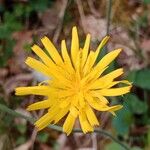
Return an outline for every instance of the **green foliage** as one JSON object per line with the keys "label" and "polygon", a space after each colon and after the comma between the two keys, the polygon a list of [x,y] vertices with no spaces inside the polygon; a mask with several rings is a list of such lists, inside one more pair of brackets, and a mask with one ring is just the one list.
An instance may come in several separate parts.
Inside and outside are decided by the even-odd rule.
{"label": "green foliage", "polygon": [[15,44],[15,42],[13,38],[12,39],[12,34],[17,31],[19,31],[26,27],[24,27],[24,25],[26,21],[32,13],[33,12],[37,12],[35,13],[42,12],[48,8],[52,3],[54,1],[50,0],[42,0],[44,1],[38,0],[30,0],[27,5],[26,5],[22,3],[17,3],[13,5],[12,4],[13,8],[11,12],[4,7],[5,6],[0,6],[0,12],[4,13],[3,14],[3,18],[1,23],[0,21],[0,67],[3,67],[7,65],[7,60],[12,56],[13,52],[13,48]]}
{"label": "green foliage", "polygon": [[8,132],[10,129],[10,125],[12,124],[13,120],[14,119],[10,116],[4,113],[0,113],[0,121],[1,119],[0,124],[0,134],[4,134]]}
{"label": "green foliage", "polygon": [[4,19],[3,23],[0,24],[0,44],[1,42],[0,47],[0,67],[5,66],[8,59],[12,54],[12,50],[15,44],[15,42],[13,38],[12,39],[12,35],[13,33],[22,29],[22,26],[20,22],[19,23],[16,17],[15,17],[13,13],[5,12],[4,15]]}
{"label": "green foliage", "polygon": [[124,96],[124,100],[123,104],[124,108],[117,112],[117,115],[114,119],[113,117],[113,122],[112,122],[114,127],[119,135],[125,136],[123,135],[128,135],[129,131],[129,129],[134,122],[135,121],[134,114],[141,115],[147,113],[148,107],[146,103],[145,103],[136,96],[137,95],[131,94],[127,94],[129,95]]}
{"label": "green foliage", "polygon": [[27,128],[26,124],[17,124],[16,127],[18,131],[22,134],[26,134],[25,133],[27,129]]}
{"label": "green foliage", "polygon": [[[114,142],[112,142],[106,146],[105,149],[106,150],[124,150],[126,149],[122,147],[118,144]],[[143,150],[141,148],[137,147],[132,147],[134,148],[130,148],[130,150]]]}
{"label": "green foliage", "polygon": [[67,12],[66,12],[64,16],[64,24],[66,24],[72,21],[73,19],[73,17],[71,13]]}
{"label": "green foliage", "polygon": [[25,136],[19,136],[16,140],[16,145],[24,144],[27,140]]}
{"label": "green foliage", "polygon": [[130,149],[132,150],[143,150],[139,147],[134,147],[132,148]]}
{"label": "green foliage", "polygon": [[0,67],[2,67],[6,65],[7,64],[7,60],[8,60],[10,56],[12,56],[13,53],[12,50],[15,44],[15,41],[13,39],[9,38],[5,40],[3,40],[4,45],[1,45],[0,48]]}
{"label": "green foliage", "polygon": [[141,88],[146,89],[150,89],[150,69],[141,69],[143,70],[138,70],[132,71],[129,73],[128,78],[132,83],[133,81],[133,85],[134,85]]}
{"label": "green foliage", "polygon": [[105,149],[106,150],[125,150],[123,147],[118,144],[114,142],[112,142],[106,146]]}
{"label": "green foliage", "polygon": [[[13,120],[13,119],[9,114],[8,116],[5,112],[1,111],[0,112],[0,134],[4,134],[9,131],[7,130],[10,128],[10,124],[12,124]],[[0,98],[0,104],[7,105],[6,101],[1,97]]]}
{"label": "green foliage", "polygon": [[49,134],[44,132],[40,132],[39,134],[38,132],[37,138],[39,141],[44,143],[47,142],[49,135]]}
{"label": "green foliage", "polygon": [[[138,98],[136,95],[132,94],[129,94],[125,96],[125,101],[127,101],[127,104],[130,110],[133,114],[143,114],[147,112],[148,108],[147,104]],[[137,109],[138,106],[139,109]]]}
{"label": "green foliage", "polygon": [[137,22],[139,27],[143,27],[144,28],[148,26],[148,13],[150,13],[146,11],[143,15],[138,18]]}
{"label": "green foliage", "polygon": [[150,0],[143,0],[144,4],[150,4]]}
{"label": "green foliage", "polygon": [[117,112],[117,116],[113,118],[112,125],[113,123],[113,127],[117,130],[116,131],[118,134],[123,136],[128,134],[129,130],[129,128],[134,121],[133,115],[128,106],[128,102],[126,102],[128,101],[124,102],[123,106],[125,107]]}
{"label": "green foliage", "polygon": [[16,31],[18,31],[22,29],[22,24],[19,22],[18,21],[15,15],[13,14],[15,13],[5,12],[4,15],[4,19],[3,23],[0,24],[0,34],[1,32],[0,36],[0,40],[9,39],[10,39],[11,34]]}
{"label": "green foliage", "polygon": [[41,0],[43,1],[39,0],[30,0],[29,2],[29,6],[33,9],[31,10],[39,11],[43,11],[47,8],[52,4],[52,0]]}

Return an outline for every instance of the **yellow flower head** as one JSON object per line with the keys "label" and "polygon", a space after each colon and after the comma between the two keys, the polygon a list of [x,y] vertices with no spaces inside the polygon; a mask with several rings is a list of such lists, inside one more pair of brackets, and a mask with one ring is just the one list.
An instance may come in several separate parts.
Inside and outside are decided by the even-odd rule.
{"label": "yellow flower head", "polygon": [[[89,51],[90,41],[90,35],[88,34],[83,48],[79,48],[79,40],[76,26],[72,28],[72,33],[71,54],[68,53],[66,46],[65,40],[62,40],[61,45],[61,56],[58,52],[55,47],[50,40],[46,37],[42,38],[41,40],[48,54],[43,51],[39,46],[35,45],[31,48],[41,60],[42,62],[30,57],[28,57],[25,63],[32,68],[42,73],[50,78],[45,84],[39,84],[38,86],[28,87],[20,87],[16,88],[16,95],[25,95],[32,94],[46,96],[45,100],[29,105],[27,109],[30,111],[42,109],[47,109],[46,114],[42,116],[39,120],[35,122],[35,126],[40,130],[52,123],[55,124],[59,122],[62,118],[66,116],[63,126],[63,131],[69,135],[72,130],[76,120],[78,117],[83,132],[85,133],[90,132],[94,130],[94,126],[99,125],[99,122],[96,116],[95,117],[94,109],[100,111],[107,111],[113,114],[115,114],[114,112],[122,108],[122,105],[108,106],[109,102],[105,96],[117,96],[125,94],[129,92],[131,88],[131,84],[126,80],[116,81],[115,79],[123,73],[123,69],[117,69],[105,75],[102,74],[108,67],[111,62],[116,58],[121,51],[121,49],[117,49],[109,53],[105,56],[97,63],[96,62],[97,57],[99,53],[103,46],[108,42],[109,36],[106,36],[101,42],[96,51]],[[119,87],[113,87],[120,83],[123,83],[127,86]]]}

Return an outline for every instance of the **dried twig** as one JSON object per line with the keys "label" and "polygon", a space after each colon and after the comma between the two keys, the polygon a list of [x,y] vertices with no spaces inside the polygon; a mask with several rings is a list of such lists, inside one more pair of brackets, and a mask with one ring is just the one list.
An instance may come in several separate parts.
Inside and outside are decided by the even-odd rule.
{"label": "dried twig", "polygon": [[81,24],[84,31],[86,34],[85,30],[85,26],[84,28],[85,22],[84,24],[85,16],[84,11],[81,0],[75,0],[76,3],[78,8],[79,13],[81,20]]}
{"label": "dried twig", "polygon": [[68,2],[68,0],[62,0],[62,7],[61,8],[63,9],[60,10],[59,17],[59,21],[54,34],[53,41],[55,43],[57,43],[60,33],[62,29],[62,25],[63,23],[64,17]]}
{"label": "dried twig", "polygon": [[106,12],[107,10],[106,14],[107,14],[106,18],[107,16],[106,20],[107,18],[107,25],[106,23],[107,28],[106,33],[108,35],[110,30],[111,16],[112,4],[112,0],[108,0],[107,8]]}
{"label": "dried twig", "polygon": [[97,150],[98,149],[97,144],[97,134],[95,133],[93,133],[92,136],[93,149],[93,150]]}
{"label": "dried twig", "polygon": [[101,16],[100,15],[96,10],[94,7],[93,0],[87,0],[88,4],[92,14],[96,16],[97,17]]}
{"label": "dried twig", "polygon": [[31,141],[31,149],[34,150],[34,144],[36,139],[37,133],[37,129],[35,128],[32,133],[30,141]]}

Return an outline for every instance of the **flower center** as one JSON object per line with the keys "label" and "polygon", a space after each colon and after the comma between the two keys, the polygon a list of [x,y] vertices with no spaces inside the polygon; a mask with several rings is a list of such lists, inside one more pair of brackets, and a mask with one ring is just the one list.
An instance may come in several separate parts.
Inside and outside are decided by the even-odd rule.
{"label": "flower center", "polygon": [[81,93],[83,90],[83,89],[80,83],[79,82],[74,84],[76,85],[73,87],[75,94]]}

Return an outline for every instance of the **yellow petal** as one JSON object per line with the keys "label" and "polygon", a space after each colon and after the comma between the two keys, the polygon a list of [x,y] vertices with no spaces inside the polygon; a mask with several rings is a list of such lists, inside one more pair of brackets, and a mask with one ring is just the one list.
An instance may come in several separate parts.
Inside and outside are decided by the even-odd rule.
{"label": "yellow petal", "polygon": [[95,57],[97,58],[97,57],[100,52],[100,51],[105,45],[108,41],[110,37],[111,36],[105,36],[100,43],[97,49],[96,48],[96,53]]}
{"label": "yellow petal", "polygon": [[75,95],[70,98],[72,106],[78,107],[78,97],[79,96]]}
{"label": "yellow petal", "polygon": [[81,79],[80,69],[81,59],[81,51],[82,50],[78,51],[76,58],[76,61],[74,65],[76,73],[75,71],[75,74],[76,80],[79,82]]}
{"label": "yellow petal", "polygon": [[121,49],[116,49],[118,50],[115,50],[109,53],[101,59],[98,63],[93,69],[90,74],[95,74],[95,75],[110,64],[119,54],[121,51]]}
{"label": "yellow petal", "polygon": [[41,117],[38,121],[35,122],[35,126],[37,127],[38,131],[39,131],[46,127],[52,122],[52,118],[50,114],[48,113],[45,114],[45,115]]}
{"label": "yellow petal", "polygon": [[70,113],[69,113],[64,123],[63,127],[63,131],[67,133],[68,136],[71,132],[73,128],[75,121],[76,118]]}
{"label": "yellow petal", "polygon": [[[68,80],[67,79],[65,75],[66,75],[66,71],[64,70],[59,67],[55,68],[57,67],[48,67],[39,61],[30,57],[28,57],[25,63],[31,67],[32,68],[46,75],[47,76],[52,77],[50,78],[54,78],[58,80],[59,80],[59,82],[66,85],[70,85],[70,81]],[[60,72],[61,70],[61,74]]]}
{"label": "yellow petal", "polygon": [[51,41],[45,36],[45,37],[41,39],[42,42],[45,48],[48,52],[55,63],[58,64],[58,65],[63,63],[62,59],[57,50]]}
{"label": "yellow petal", "polygon": [[76,107],[72,106],[70,108],[70,114],[76,118],[78,115],[78,111]]}
{"label": "yellow petal", "polygon": [[132,86],[125,86],[127,87],[114,88],[106,89],[98,90],[99,93],[104,96],[119,96],[127,93],[131,91],[130,90]]}
{"label": "yellow petal", "polygon": [[116,109],[117,108],[123,107],[121,106],[123,105],[118,105],[112,106],[110,107],[105,104],[101,102],[97,99],[92,97],[91,94],[86,94],[86,99],[90,106],[97,110],[102,111],[110,111],[108,110],[112,111]]}
{"label": "yellow petal", "polygon": [[109,110],[107,111],[109,111],[113,114],[114,114],[115,116],[114,111],[117,111],[123,108],[123,106],[121,105],[117,105],[109,107]]}
{"label": "yellow petal", "polygon": [[119,69],[117,69],[111,72],[106,75],[103,76],[96,80],[91,84],[89,88],[92,89],[99,89],[107,87],[114,79],[118,77],[122,74],[123,74],[123,69],[121,68]]}
{"label": "yellow petal", "polygon": [[112,81],[113,80],[123,74],[123,68],[118,68],[120,69],[117,69],[111,72],[106,75],[102,76],[99,80],[104,80],[108,79]]}
{"label": "yellow petal", "polygon": [[106,85],[110,83],[110,80],[106,79],[107,80],[102,80],[98,79],[100,80],[96,80],[87,87],[92,90],[95,89],[101,89],[105,87],[106,87]]}
{"label": "yellow petal", "polygon": [[89,105],[88,106],[87,104],[85,109],[86,115],[88,120],[91,125],[92,126],[99,125],[99,123],[95,114]]}
{"label": "yellow petal", "polygon": [[51,106],[50,100],[42,100],[44,101],[37,102],[28,106],[27,110],[30,111],[41,109],[43,109],[47,108]]}
{"label": "yellow petal", "polygon": [[36,53],[45,64],[46,65],[50,67],[55,67],[56,66],[49,56],[46,54],[44,52],[39,46],[35,45],[33,47],[32,45],[32,50]]}
{"label": "yellow petal", "polygon": [[102,109],[104,108],[102,107],[106,106],[106,107],[108,106],[99,101],[95,98],[93,98],[90,94],[86,94],[86,99],[89,105],[95,109],[101,111],[106,111]]}
{"label": "yellow petal", "polygon": [[[61,50],[62,56],[66,65],[66,68],[68,71],[71,71],[71,73],[75,71],[74,70],[69,56],[67,49],[65,40],[62,40],[61,45]],[[67,69],[67,68],[68,68],[69,69]]]}
{"label": "yellow petal", "polygon": [[78,97],[79,104],[81,108],[85,107],[85,101],[82,93],[80,93],[79,92]]}
{"label": "yellow petal", "polygon": [[95,53],[93,52],[95,51],[90,51],[90,53],[88,57],[84,67],[83,68],[83,72],[84,76],[91,71],[91,69],[94,63],[93,62]]}
{"label": "yellow petal", "polygon": [[105,87],[106,88],[110,88],[120,83],[127,84],[128,85],[132,85],[129,81],[125,80],[120,80],[122,81],[114,81],[110,83],[110,84]]}
{"label": "yellow petal", "polygon": [[61,90],[57,93],[59,93],[58,98],[63,98],[68,97],[74,95],[72,94],[74,93],[69,90]]}
{"label": "yellow petal", "polygon": [[[85,64],[85,66],[86,68],[87,66],[89,71],[93,66],[94,65],[99,53],[100,53],[101,48],[106,44],[109,38],[109,36],[106,36],[101,42],[96,51],[94,52],[91,51],[89,56],[87,60],[88,61],[91,63],[86,66]],[[88,60],[89,59],[91,60]]]}
{"label": "yellow petal", "polygon": [[69,111],[69,107],[62,109],[59,111],[59,114],[58,112],[54,118],[54,124],[55,124],[61,120],[68,112]]}
{"label": "yellow petal", "polygon": [[67,97],[64,101],[63,99],[61,103],[60,101],[60,108],[64,108],[68,106],[70,103],[70,99],[68,98]]}
{"label": "yellow petal", "polygon": [[109,102],[107,99],[96,91],[91,91],[90,93],[93,97],[97,97],[101,103],[106,104],[110,103]]}
{"label": "yellow petal", "polygon": [[79,119],[80,123],[83,133],[92,132],[93,130],[93,128],[88,121],[85,113],[85,110],[81,111],[80,111],[79,115]]}
{"label": "yellow petal", "polygon": [[61,53],[64,61],[70,63],[71,65],[71,62],[67,49],[65,40],[62,40],[61,45]]}
{"label": "yellow petal", "polygon": [[109,53],[102,58],[95,68],[96,69],[103,68],[110,64],[114,59],[118,56],[122,49],[118,49],[116,50],[115,50]]}
{"label": "yellow petal", "polygon": [[[86,75],[86,76],[82,78],[81,83],[83,85],[87,84],[86,85],[86,87],[91,88],[91,87],[93,84],[94,83],[97,81],[95,77],[94,71],[93,73],[90,73]],[[98,76],[100,76],[107,68],[107,67],[103,69],[99,72],[98,71]],[[90,81],[92,82],[89,82]],[[89,85],[88,86],[88,84],[89,84]]]}
{"label": "yellow petal", "polygon": [[48,113],[47,113],[37,121],[36,120],[35,125],[38,129],[39,130],[41,130],[50,124],[54,119],[58,112],[60,108],[59,109],[57,102],[55,105],[51,107],[48,111]]}
{"label": "yellow petal", "polygon": [[76,58],[79,50],[79,40],[78,36],[77,29],[76,27],[73,27],[72,32],[72,36],[71,49],[71,56],[74,66],[76,62]]}
{"label": "yellow petal", "polygon": [[15,89],[16,93],[14,94],[19,95],[27,95],[31,94],[38,95],[49,95],[50,91],[51,93],[51,88],[48,86],[35,86],[31,87],[19,87]]}
{"label": "yellow petal", "polygon": [[33,58],[29,57],[28,57],[25,62],[27,65],[36,70],[40,72],[49,77],[52,77],[52,73],[48,67],[39,61]]}
{"label": "yellow petal", "polygon": [[83,50],[82,51],[82,56],[81,63],[81,67],[82,69],[87,59],[89,47],[90,45],[90,38],[91,38],[90,34],[87,34],[86,39]]}
{"label": "yellow petal", "polygon": [[[103,75],[101,74],[105,72],[104,71],[110,66],[108,66],[102,69],[98,72],[93,72],[93,74],[91,74],[92,78],[95,80],[101,77]],[[94,70],[94,69],[93,68],[93,70]]]}

